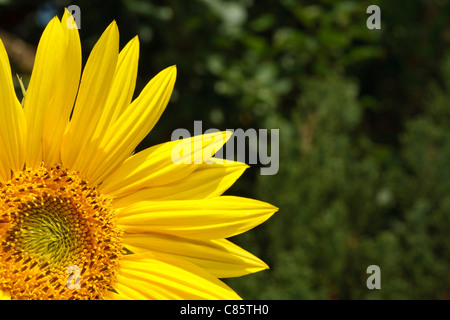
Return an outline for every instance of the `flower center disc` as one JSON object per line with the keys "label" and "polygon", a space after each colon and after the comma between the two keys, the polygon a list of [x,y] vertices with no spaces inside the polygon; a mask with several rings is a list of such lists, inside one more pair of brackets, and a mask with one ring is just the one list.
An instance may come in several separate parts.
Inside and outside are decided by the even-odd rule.
{"label": "flower center disc", "polygon": [[58,166],[50,169],[42,167],[35,170],[26,170],[16,174],[9,182],[0,186],[0,288],[9,290],[13,299],[101,299],[114,280],[116,271],[122,252],[122,232],[117,227],[116,216],[108,198],[103,195],[95,188],[90,186],[75,173]]}

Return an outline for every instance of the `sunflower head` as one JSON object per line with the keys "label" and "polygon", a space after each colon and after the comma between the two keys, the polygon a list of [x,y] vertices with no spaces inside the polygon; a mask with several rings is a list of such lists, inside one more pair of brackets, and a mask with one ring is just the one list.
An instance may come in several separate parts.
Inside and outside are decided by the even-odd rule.
{"label": "sunflower head", "polygon": [[[155,125],[169,101],[176,78],[176,66],[164,69],[151,80],[133,102],[139,53],[139,40],[135,37],[119,53],[119,34],[115,21],[107,28],[94,47],[81,74],[81,47],[77,28],[68,28],[69,14],[66,10],[61,21],[56,16],[46,27],[39,43],[31,77],[22,106],[15,94],[6,50],[0,40],[0,298],[31,299],[238,299],[238,295],[217,278],[240,276],[265,269],[267,265],[256,257],[230,242],[226,238],[242,233],[267,220],[278,208],[256,200],[222,195],[246,169],[247,165],[234,161],[221,162],[214,158],[210,150],[219,150],[231,135],[225,131],[161,144],[134,154],[134,150]],[[171,152],[179,145],[192,148],[187,156],[201,161],[174,163]]]}

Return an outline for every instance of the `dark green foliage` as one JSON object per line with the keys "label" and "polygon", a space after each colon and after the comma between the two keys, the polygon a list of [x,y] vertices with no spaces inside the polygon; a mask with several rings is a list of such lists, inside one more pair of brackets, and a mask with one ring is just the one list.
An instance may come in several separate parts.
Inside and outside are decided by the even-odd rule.
{"label": "dark green foliage", "polygon": [[[224,129],[255,128],[280,129],[280,170],[275,176],[260,176],[258,168],[251,168],[228,193],[257,198],[274,204],[281,209],[268,222],[232,240],[267,261],[271,270],[226,281],[246,299],[448,299],[450,295],[450,91],[450,2],[446,0],[415,1],[303,1],[291,0],[269,1],[244,0],[162,1],[123,0],[94,4],[90,1],[77,1],[82,11],[82,37],[85,57],[102,31],[112,19],[117,19],[123,45],[136,34],[140,35],[141,45],[138,90],[160,69],[177,63],[178,77],[173,98],[161,120],[140,148],[168,140],[172,131],[180,127],[193,131],[193,120],[203,120],[203,129],[214,128]],[[32,24],[38,1],[34,1],[29,11],[14,24],[2,25],[3,13],[27,7],[25,0],[3,7],[0,0],[0,26],[35,45],[42,30]],[[366,29],[366,8],[372,4],[380,5],[382,30]],[[381,269],[381,290],[369,290],[366,286],[368,265],[378,265]]]}

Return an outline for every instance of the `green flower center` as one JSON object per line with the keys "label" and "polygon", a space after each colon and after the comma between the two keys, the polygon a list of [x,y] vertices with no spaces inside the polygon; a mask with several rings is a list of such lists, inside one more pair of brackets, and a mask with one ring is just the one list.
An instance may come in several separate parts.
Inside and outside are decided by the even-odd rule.
{"label": "green flower center", "polygon": [[87,234],[84,233],[80,227],[82,223],[76,211],[70,203],[65,203],[60,199],[48,199],[40,205],[23,211],[16,226],[20,232],[16,235],[18,248],[33,257],[42,259],[58,266],[67,266],[76,256],[80,254],[80,249],[85,246],[82,242],[88,240]]}

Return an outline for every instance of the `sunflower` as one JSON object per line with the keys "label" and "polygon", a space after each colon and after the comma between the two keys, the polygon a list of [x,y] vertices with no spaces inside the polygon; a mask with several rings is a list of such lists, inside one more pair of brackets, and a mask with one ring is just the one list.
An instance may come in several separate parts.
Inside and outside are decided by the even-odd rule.
{"label": "sunflower", "polygon": [[[226,239],[244,232],[269,218],[278,209],[269,204],[246,198],[222,195],[244,172],[248,165],[237,162],[222,161],[206,150],[218,150],[230,136],[230,132],[219,132],[160,144],[135,154],[134,149],[155,125],[169,101],[175,83],[176,67],[172,66],[160,72],[148,83],[136,99],[132,101],[137,73],[139,42],[136,36],[119,53],[119,33],[115,22],[111,23],[94,46],[81,76],[81,47],[77,28],[68,28],[71,17],[66,10],[60,22],[57,16],[49,22],[40,39],[31,78],[22,104],[16,97],[8,57],[0,40],[0,298],[13,299],[239,299],[238,295],[218,278],[241,276],[268,268],[264,262]],[[187,157],[204,161],[177,162],[172,160],[172,150],[180,144],[195,148]]]}

